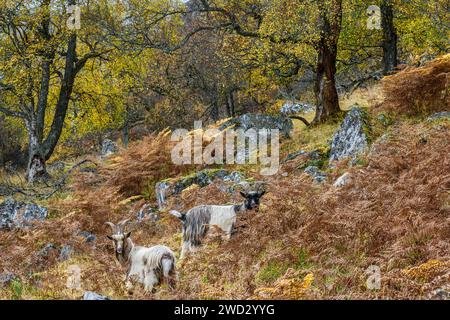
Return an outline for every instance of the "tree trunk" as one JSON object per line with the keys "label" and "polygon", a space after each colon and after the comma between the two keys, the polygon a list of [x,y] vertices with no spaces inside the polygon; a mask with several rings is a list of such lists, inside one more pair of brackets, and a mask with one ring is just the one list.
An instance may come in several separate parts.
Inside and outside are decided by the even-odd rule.
{"label": "tree trunk", "polygon": [[49,178],[46,168],[46,162],[43,149],[41,143],[39,139],[36,125],[35,121],[27,122],[27,130],[29,134],[29,155],[27,168],[27,172],[26,176],[28,183],[32,184],[36,182],[40,182],[45,180]]}
{"label": "tree trunk", "polygon": [[322,8],[323,12],[323,23],[322,27],[321,38],[317,47],[318,57],[316,69],[315,96],[316,96],[316,114],[313,123],[320,123],[324,122],[332,116],[337,114],[341,111],[339,105],[339,99],[337,91],[335,78],[337,69],[336,67],[337,57],[337,46],[340,33],[342,14],[342,2],[338,0],[333,2],[331,9],[331,17],[328,13],[330,8]]}
{"label": "tree trunk", "polygon": [[129,126],[128,115],[127,118],[124,123],[124,125],[122,128],[122,144],[124,148],[127,148],[129,143]]}
{"label": "tree trunk", "polygon": [[227,113],[228,117],[234,117],[235,113],[235,109],[234,94],[234,90],[231,90],[227,92],[226,103],[227,109]]}
{"label": "tree trunk", "polygon": [[218,90],[216,85],[214,85],[214,86],[211,99],[210,116],[213,121],[216,122],[219,120],[219,109],[218,94]]}
{"label": "tree trunk", "polygon": [[77,37],[74,32],[69,39],[66,57],[64,74],[52,123],[49,134],[43,144],[45,160],[47,160],[51,157],[61,135],[70,100],[77,71],[75,70]]}
{"label": "tree trunk", "polygon": [[383,34],[383,59],[384,73],[389,74],[393,72],[397,66],[398,62],[398,51],[397,46],[398,38],[394,24],[394,17],[393,6],[390,0],[383,0],[381,6],[381,14]]}
{"label": "tree trunk", "polygon": [[316,113],[313,123],[320,123],[326,121],[330,117],[340,112],[339,101],[335,80],[336,68],[336,52],[325,47],[320,50],[316,73],[317,77],[315,85],[316,105]]}

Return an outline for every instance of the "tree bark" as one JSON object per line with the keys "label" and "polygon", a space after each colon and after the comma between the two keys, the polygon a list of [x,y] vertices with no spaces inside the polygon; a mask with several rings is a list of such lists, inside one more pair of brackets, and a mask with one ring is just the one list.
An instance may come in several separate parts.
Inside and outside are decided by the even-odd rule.
{"label": "tree bark", "polygon": [[124,148],[127,148],[129,143],[129,125],[128,116],[127,114],[124,124],[122,128],[122,144]]}
{"label": "tree bark", "polygon": [[235,109],[234,94],[234,90],[231,90],[227,92],[226,103],[227,109],[227,113],[228,117],[234,117],[235,113]]}
{"label": "tree bark", "polygon": [[77,37],[74,32],[69,39],[66,57],[64,74],[52,123],[49,133],[43,144],[45,160],[48,160],[51,156],[59,140],[63,127],[74,84],[76,73],[75,65],[76,61],[76,51]]}
{"label": "tree bark", "polygon": [[317,47],[318,58],[317,62],[316,71],[315,94],[316,98],[316,114],[313,123],[322,123],[334,115],[340,113],[339,99],[337,91],[335,78],[337,69],[336,67],[338,47],[337,47],[340,34],[342,15],[342,1],[338,0],[332,2],[331,10],[322,6],[322,28],[321,37]]}
{"label": "tree bark", "polygon": [[26,125],[29,136],[29,155],[26,175],[27,181],[31,184],[37,182],[46,180],[49,176],[46,169],[46,163],[42,146],[38,136],[36,120],[31,121],[27,121]]}
{"label": "tree bark", "polygon": [[212,90],[211,103],[210,116],[213,121],[216,122],[219,120],[219,107],[218,94],[219,96],[217,85],[215,84]]}
{"label": "tree bark", "polygon": [[397,47],[398,41],[398,36],[394,24],[394,17],[393,6],[391,0],[383,0],[381,6],[381,14],[383,34],[383,41],[382,45],[383,49],[383,59],[384,73],[389,74],[394,71],[398,64],[398,51]]}

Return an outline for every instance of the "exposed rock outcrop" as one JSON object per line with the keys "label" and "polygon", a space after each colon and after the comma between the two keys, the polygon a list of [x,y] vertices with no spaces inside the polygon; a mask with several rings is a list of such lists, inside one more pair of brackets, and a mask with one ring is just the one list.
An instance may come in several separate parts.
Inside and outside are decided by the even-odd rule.
{"label": "exposed rock outcrop", "polygon": [[39,206],[35,204],[28,204],[23,202],[17,201],[11,198],[7,198],[0,206],[0,229],[9,229],[22,228],[31,226],[33,221],[41,221],[46,219],[48,215],[48,211],[46,208]]}
{"label": "exposed rock outcrop", "polygon": [[326,181],[326,177],[327,178],[325,173],[319,170],[319,168],[315,166],[309,166],[303,171],[312,177],[317,183],[322,183]]}
{"label": "exposed rock outcrop", "polygon": [[11,273],[4,273],[0,274],[0,288],[4,288],[8,286],[9,286],[12,281],[17,278],[15,274]]}
{"label": "exposed rock outcrop", "polygon": [[280,135],[281,135],[287,138],[290,137],[290,133],[293,128],[292,120],[285,116],[274,116],[263,114],[246,114],[239,117],[231,119],[222,124],[218,129],[222,131],[228,128],[232,127],[235,129],[243,129],[244,131],[250,129],[257,129],[255,130],[264,129],[276,129],[280,130]]}
{"label": "exposed rock outcrop", "polygon": [[242,182],[244,178],[242,174],[238,172],[229,172],[225,170],[215,170],[207,169],[176,180],[172,179],[158,182],[155,187],[155,191],[159,210],[165,209],[167,198],[173,195],[180,194],[184,190],[193,185],[196,184],[200,187],[204,187],[212,183],[217,179],[227,182],[238,183]]}
{"label": "exposed rock outcrop", "polygon": [[109,139],[105,139],[102,143],[101,156],[103,157],[107,157],[117,152],[118,151],[118,147],[116,143]]}
{"label": "exposed rock outcrop", "polygon": [[351,174],[347,172],[341,176],[334,182],[333,186],[337,188],[341,187],[345,185],[349,182],[351,181]]}
{"label": "exposed rock outcrop", "polygon": [[85,239],[86,242],[89,243],[94,242],[96,240],[96,236],[93,234],[87,231],[83,231],[78,234],[78,236],[79,236]]}
{"label": "exposed rock outcrop", "polygon": [[305,103],[300,102],[294,103],[290,102],[286,102],[281,108],[280,110],[281,114],[288,115],[296,114],[301,113],[307,113],[311,112],[315,110],[315,106]]}
{"label": "exposed rock outcrop", "polygon": [[83,296],[83,300],[111,300],[111,298],[106,296],[101,295],[97,293],[90,291],[85,291]]}
{"label": "exposed rock outcrop", "polygon": [[160,215],[158,213],[158,209],[153,207],[152,206],[148,204],[144,204],[141,208],[137,213],[137,221],[139,221],[139,222],[145,219],[147,219],[153,222],[156,222],[161,219]]}
{"label": "exposed rock outcrop", "polygon": [[69,245],[65,245],[61,248],[60,253],[58,259],[61,262],[65,261],[70,259],[74,253],[74,249],[70,246]]}
{"label": "exposed rock outcrop", "polygon": [[443,119],[445,118],[450,119],[450,112],[438,112],[440,113],[436,113],[427,118],[428,121],[431,121]]}
{"label": "exposed rock outcrop", "polygon": [[367,113],[357,106],[354,106],[347,114],[339,129],[334,134],[331,146],[329,162],[350,158],[355,162],[357,156],[367,151],[369,143],[369,139],[367,135],[369,128],[368,117]]}

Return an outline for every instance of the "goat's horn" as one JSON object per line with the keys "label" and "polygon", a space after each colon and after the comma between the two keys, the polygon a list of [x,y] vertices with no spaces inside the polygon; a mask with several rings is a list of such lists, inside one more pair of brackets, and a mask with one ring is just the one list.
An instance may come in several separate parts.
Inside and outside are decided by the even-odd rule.
{"label": "goat's horn", "polygon": [[119,226],[122,227],[126,226],[126,223],[127,225],[130,221],[130,219],[128,218],[126,219],[125,219],[118,223]]}
{"label": "goat's horn", "polygon": [[114,232],[115,228],[116,230],[116,225],[115,225],[111,222],[105,222],[105,224],[110,226]]}

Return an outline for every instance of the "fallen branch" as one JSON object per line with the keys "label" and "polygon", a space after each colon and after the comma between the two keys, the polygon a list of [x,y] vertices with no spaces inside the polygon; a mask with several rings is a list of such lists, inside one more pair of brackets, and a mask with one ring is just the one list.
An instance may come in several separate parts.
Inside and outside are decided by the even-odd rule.
{"label": "fallen branch", "polygon": [[311,124],[304,118],[300,116],[289,116],[289,118],[302,121],[305,125],[309,127]]}

